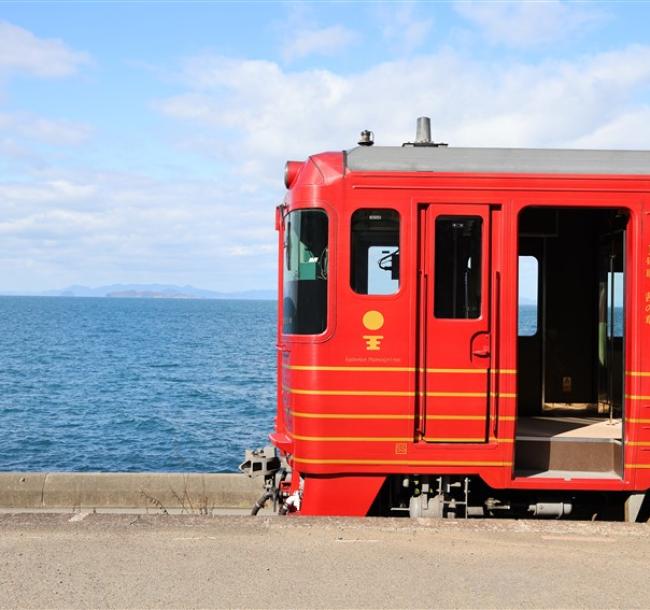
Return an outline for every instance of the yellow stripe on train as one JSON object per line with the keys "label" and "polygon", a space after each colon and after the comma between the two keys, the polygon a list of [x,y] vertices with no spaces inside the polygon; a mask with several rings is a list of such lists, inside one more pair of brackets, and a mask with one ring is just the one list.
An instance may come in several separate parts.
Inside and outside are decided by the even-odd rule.
{"label": "yellow stripe on train", "polygon": [[494,374],[513,375],[517,373],[516,369],[478,369],[456,368],[429,368],[378,366],[354,366],[322,365],[283,365],[283,367],[289,370],[301,371],[328,372],[424,372],[432,374],[483,374],[489,371]]}

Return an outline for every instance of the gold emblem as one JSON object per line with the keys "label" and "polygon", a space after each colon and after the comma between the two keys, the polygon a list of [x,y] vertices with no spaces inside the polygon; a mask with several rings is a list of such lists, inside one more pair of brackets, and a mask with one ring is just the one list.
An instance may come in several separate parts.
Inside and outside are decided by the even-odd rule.
{"label": "gold emblem", "polygon": [[[363,316],[362,321],[363,325],[367,330],[376,331],[382,328],[384,324],[384,317],[379,311],[373,310],[369,310]],[[369,351],[379,351],[381,348],[381,340],[384,338],[383,335],[363,335],[363,338],[366,342],[367,347],[365,348]]]}

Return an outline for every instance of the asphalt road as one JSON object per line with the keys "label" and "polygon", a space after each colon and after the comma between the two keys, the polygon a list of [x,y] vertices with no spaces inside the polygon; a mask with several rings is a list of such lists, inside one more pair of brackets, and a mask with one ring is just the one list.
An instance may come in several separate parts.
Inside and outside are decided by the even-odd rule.
{"label": "asphalt road", "polygon": [[266,517],[168,515],[40,514],[0,514],[0,608],[150,608],[261,607],[348,608],[422,607],[523,608],[650,608],[650,524],[537,521],[417,521],[390,519],[321,519]]}

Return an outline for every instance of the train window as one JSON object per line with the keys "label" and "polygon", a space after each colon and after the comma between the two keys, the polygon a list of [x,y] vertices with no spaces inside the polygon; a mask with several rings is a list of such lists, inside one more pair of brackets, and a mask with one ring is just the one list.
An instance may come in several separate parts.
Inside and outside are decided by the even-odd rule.
{"label": "train window", "polygon": [[397,211],[389,209],[361,209],[353,213],[351,221],[351,257],[350,280],[352,289],[359,294],[378,295],[395,294],[399,289],[399,215]]}
{"label": "train window", "polygon": [[465,216],[441,216],[436,219],[435,236],[434,316],[438,318],[471,319],[481,317],[481,261],[482,221],[481,217]]}
{"label": "train window", "polygon": [[327,320],[328,233],[328,217],[323,210],[297,210],[289,213],[285,220],[284,230],[285,234],[284,253],[283,294],[283,332],[289,334],[319,334],[325,331]]}
{"label": "train window", "polygon": [[522,255],[518,257],[519,265],[519,286],[518,309],[518,336],[533,336],[537,333],[538,323],[538,295],[539,273],[539,266],[537,258],[533,256],[526,256]]}
{"label": "train window", "polygon": [[608,297],[611,296],[612,288],[614,293],[613,298],[613,309],[614,313],[613,328],[613,337],[623,337],[623,313],[624,301],[623,297],[624,279],[624,272],[612,272],[608,274],[608,284],[607,289],[608,293]]}

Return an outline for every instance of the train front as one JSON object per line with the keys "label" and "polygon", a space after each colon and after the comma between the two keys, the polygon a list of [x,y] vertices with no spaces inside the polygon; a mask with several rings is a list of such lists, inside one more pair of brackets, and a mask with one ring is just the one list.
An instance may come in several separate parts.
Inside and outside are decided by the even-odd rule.
{"label": "train front", "polygon": [[265,493],[255,507],[254,514],[270,499],[283,513],[300,510],[303,493],[302,470],[294,458],[304,439],[296,430],[295,420],[306,415],[295,410],[295,401],[300,391],[295,381],[307,395],[310,387],[317,388],[318,369],[303,363],[319,362],[323,347],[334,332],[333,318],[336,271],[329,263],[329,253],[336,246],[334,226],[337,204],[341,197],[344,161],[342,153],[325,153],[311,157],[306,162],[290,161],[286,163],[284,179],[287,193],[283,203],[276,208],[276,228],[279,240],[277,355],[277,410],[274,431],[268,436],[273,446],[255,451],[247,451],[245,460],[240,469],[251,476],[265,476]]}

